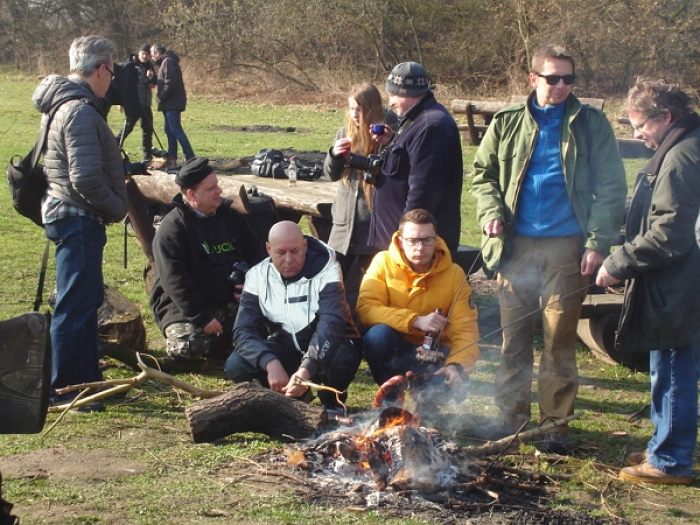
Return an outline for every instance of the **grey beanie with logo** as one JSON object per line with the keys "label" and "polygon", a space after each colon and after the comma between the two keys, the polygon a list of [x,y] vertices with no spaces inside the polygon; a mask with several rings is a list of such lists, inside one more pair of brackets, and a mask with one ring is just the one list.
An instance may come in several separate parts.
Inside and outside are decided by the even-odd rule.
{"label": "grey beanie with logo", "polygon": [[430,91],[431,91],[430,82],[427,72],[421,65],[415,62],[405,62],[397,65],[393,68],[386,82],[385,90],[390,94],[406,98],[418,97]]}

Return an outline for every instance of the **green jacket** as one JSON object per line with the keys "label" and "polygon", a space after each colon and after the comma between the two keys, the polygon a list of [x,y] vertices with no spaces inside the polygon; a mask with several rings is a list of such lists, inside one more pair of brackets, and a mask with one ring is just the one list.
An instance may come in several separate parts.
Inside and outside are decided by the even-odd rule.
{"label": "green jacket", "polygon": [[[624,166],[618,153],[613,130],[603,112],[590,106],[584,108],[573,94],[566,99],[565,124],[561,133],[561,145],[562,163],[568,195],[576,217],[585,235],[583,247],[606,255],[620,234],[627,190]],[[483,255],[486,269],[496,271],[504,251],[508,254],[512,248],[513,229],[520,188],[538,136],[538,126],[527,107],[535,92],[526,101],[511,105],[496,114],[475,156],[475,173],[471,190],[477,201],[477,220],[480,228],[493,219],[503,220],[505,228],[503,234],[497,238],[482,237]]]}

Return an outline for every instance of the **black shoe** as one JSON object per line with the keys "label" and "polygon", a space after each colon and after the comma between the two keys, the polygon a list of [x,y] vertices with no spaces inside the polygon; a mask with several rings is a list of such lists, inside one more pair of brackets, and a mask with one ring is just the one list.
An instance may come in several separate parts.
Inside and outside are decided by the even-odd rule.
{"label": "black shoe", "polygon": [[567,435],[556,432],[545,433],[541,444],[542,451],[562,455],[567,455],[569,451],[567,443]]}
{"label": "black shoe", "polygon": [[167,157],[168,153],[166,150],[155,148],[151,148],[150,152],[153,156],[158,157]]}
{"label": "black shoe", "polygon": [[479,427],[472,430],[470,434],[475,437],[490,441],[495,441],[512,435],[516,433],[517,429],[501,419],[495,420],[491,423]]}

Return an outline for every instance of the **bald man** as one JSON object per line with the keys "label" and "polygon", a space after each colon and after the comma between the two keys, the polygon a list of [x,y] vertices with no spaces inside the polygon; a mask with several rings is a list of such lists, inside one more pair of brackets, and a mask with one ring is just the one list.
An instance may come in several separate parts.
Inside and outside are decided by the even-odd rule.
{"label": "bald man", "polygon": [[[318,239],[304,236],[298,225],[289,221],[281,221],[271,228],[266,246],[269,257],[248,271],[233,332],[234,351],[226,362],[225,369],[229,377],[236,383],[255,380],[288,397],[306,400],[312,399],[308,387],[298,384],[297,378],[329,386],[345,392],[355,375],[361,358],[360,335],[353,323],[345,294],[340,267],[336,260],[334,251]],[[341,408],[334,393],[319,391],[319,399],[330,413],[338,413]],[[346,394],[340,398],[344,402]]]}

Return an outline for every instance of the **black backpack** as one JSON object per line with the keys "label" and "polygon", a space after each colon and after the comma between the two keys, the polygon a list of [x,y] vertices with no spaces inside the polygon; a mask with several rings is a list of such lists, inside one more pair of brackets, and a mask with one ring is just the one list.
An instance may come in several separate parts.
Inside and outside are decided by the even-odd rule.
{"label": "black backpack", "polygon": [[251,172],[255,175],[262,177],[280,179],[286,179],[287,177],[285,169],[289,166],[289,162],[284,156],[282,151],[269,148],[259,151],[254,157],[251,167]]}
{"label": "black backpack", "polygon": [[[41,208],[42,200],[48,188],[48,184],[43,167],[38,161],[43,149],[51,122],[59,107],[66,101],[75,99],[75,97],[61,100],[50,109],[47,120],[40,130],[38,138],[32,150],[22,158],[17,155],[13,156],[6,171],[8,183],[13,202],[13,206],[17,212],[33,221],[38,226],[43,227]],[[91,104],[90,99],[84,98],[85,103]]]}

